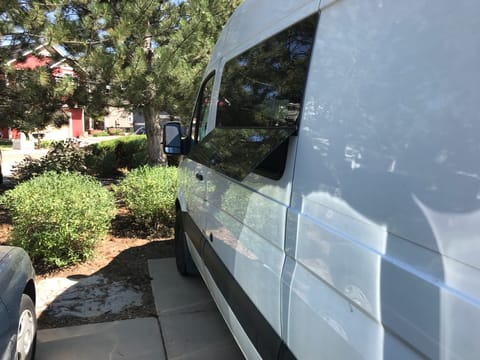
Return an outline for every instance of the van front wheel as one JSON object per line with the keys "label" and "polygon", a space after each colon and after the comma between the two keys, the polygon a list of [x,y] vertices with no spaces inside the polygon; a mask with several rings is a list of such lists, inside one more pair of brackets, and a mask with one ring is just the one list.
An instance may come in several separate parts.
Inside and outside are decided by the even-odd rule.
{"label": "van front wheel", "polygon": [[187,245],[185,233],[182,220],[182,216],[181,211],[177,211],[175,225],[175,237],[174,241],[176,264],[179,273],[184,276],[197,275],[198,273],[195,263],[194,263]]}

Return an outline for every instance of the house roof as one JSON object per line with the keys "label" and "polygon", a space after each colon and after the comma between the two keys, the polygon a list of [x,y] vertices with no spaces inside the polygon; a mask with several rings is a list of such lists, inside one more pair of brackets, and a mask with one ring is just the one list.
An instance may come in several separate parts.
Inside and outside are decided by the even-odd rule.
{"label": "house roof", "polygon": [[[56,74],[64,73],[72,75],[74,74],[79,75],[85,73],[84,69],[79,65],[77,61],[69,57],[68,53],[59,46],[43,44],[36,47],[32,50],[24,51],[21,56],[24,58],[20,62],[18,58],[14,58],[8,61],[7,64],[13,66],[18,69],[32,69],[41,66],[49,66],[49,68],[53,70],[57,69]],[[57,70],[61,68],[61,72]]]}

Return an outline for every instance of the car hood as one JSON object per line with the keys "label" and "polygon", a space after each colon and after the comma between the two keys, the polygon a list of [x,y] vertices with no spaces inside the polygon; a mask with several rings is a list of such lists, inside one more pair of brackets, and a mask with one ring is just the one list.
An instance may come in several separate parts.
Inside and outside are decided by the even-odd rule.
{"label": "car hood", "polygon": [[14,249],[14,247],[8,246],[0,245],[0,263],[4,257]]}
{"label": "car hood", "polygon": [[19,247],[12,246],[8,246],[0,245],[0,273],[2,272],[2,268],[9,267],[18,271],[22,271],[30,277],[34,277],[34,270],[29,257],[25,250]]}
{"label": "car hood", "polygon": [[21,248],[0,245],[0,296],[4,304],[10,309],[12,304],[17,305],[20,303],[19,298],[24,290],[25,286],[30,280],[34,280],[35,273],[28,254]]}

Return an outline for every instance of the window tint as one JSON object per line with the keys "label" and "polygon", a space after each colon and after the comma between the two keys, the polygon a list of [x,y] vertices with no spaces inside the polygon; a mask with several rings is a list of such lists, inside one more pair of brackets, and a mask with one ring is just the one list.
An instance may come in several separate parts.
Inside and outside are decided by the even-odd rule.
{"label": "window tint", "polygon": [[190,155],[190,158],[211,168],[235,179],[241,181],[266,158],[277,148],[282,145],[295,130],[294,128],[254,129],[239,129],[216,128],[206,136],[205,139],[197,144],[194,150]]}
{"label": "window tint", "polygon": [[280,179],[285,167],[289,137],[296,131],[298,118],[301,110],[310,57],[313,45],[318,15],[314,15],[277,34],[227,62],[224,69],[219,95],[216,118],[216,128],[201,141],[189,155],[190,158],[237,180],[241,181],[251,172],[275,179]]}
{"label": "window tint", "polygon": [[317,16],[312,16],[265,41],[228,62],[225,66],[221,84],[216,122],[216,127],[261,127],[294,126],[299,116],[313,43]]}
{"label": "window tint", "polygon": [[199,141],[205,137],[208,120],[212,92],[214,80],[214,72],[208,76],[204,83],[198,96],[197,101],[193,115],[190,128],[190,132],[192,143],[193,144]]}

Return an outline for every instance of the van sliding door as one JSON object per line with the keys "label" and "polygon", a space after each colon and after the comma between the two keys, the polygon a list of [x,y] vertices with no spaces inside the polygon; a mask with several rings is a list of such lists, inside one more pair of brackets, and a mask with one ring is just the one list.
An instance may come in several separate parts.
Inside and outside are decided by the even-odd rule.
{"label": "van sliding door", "polygon": [[205,263],[209,269],[216,286],[220,289],[247,334],[263,358],[276,358],[281,344],[281,282],[285,256],[284,245],[287,209],[290,203],[291,188],[296,142],[295,137],[303,101],[303,94],[317,20],[317,15],[307,18],[228,61],[224,67],[218,96],[215,127],[195,148],[189,155],[190,159],[209,168],[206,193],[207,214],[205,233],[208,239],[203,254]]}
{"label": "van sliding door", "polygon": [[[206,174],[207,168],[203,164],[186,157],[179,169],[184,173],[178,178],[185,183],[180,184],[179,188],[183,190],[183,194],[180,194],[185,202],[187,209],[189,215],[198,228],[203,230],[205,226],[206,206],[205,207],[206,195]],[[205,135],[207,122],[209,114],[214,80],[214,72],[206,78],[199,93],[188,133],[190,139],[191,153],[195,153],[195,149],[202,140]]]}

